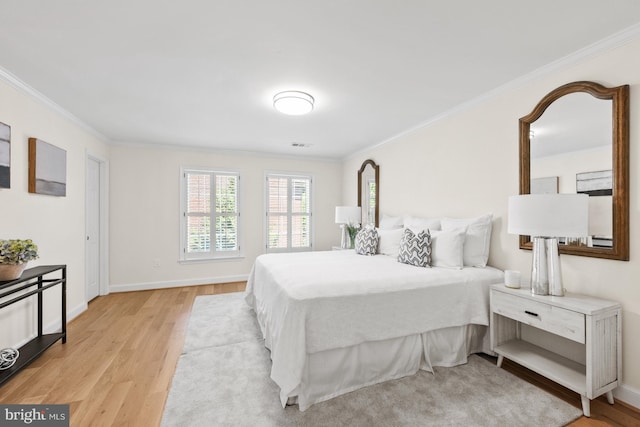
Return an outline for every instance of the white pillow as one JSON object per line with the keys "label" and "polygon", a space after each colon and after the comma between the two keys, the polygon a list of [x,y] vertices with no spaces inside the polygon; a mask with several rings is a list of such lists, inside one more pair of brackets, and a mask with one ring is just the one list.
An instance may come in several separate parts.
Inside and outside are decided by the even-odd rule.
{"label": "white pillow", "polygon": [[461,219],[443,218],[441,222],[443,230],[451,230],[463,227],[467,228],[464,245],[464,266],[486,267],[489,255],[492,224],[492,214],[487,214],[473,218]]}
{"label": "white pillow", "polygon": [[403,236],[404,230],[403,228],[393,229],[384,229],[381,228],[377,229],[379,238],[378,243],[378,253],[381,254],[391,256],[397,258],[399,252],[400,244]]}
{"label": "white pillow", "polygon": [[407,216],[404,220],[404,227],[411,229],[414,233],[418,233],[424,230],[441,230],[441,224],[440,219],[436,218],[429,219]]}
{"label": "white pillow", "polygon": [[466,228],[459,228],[459,229],[443,231],[431,231],[431,245],[432,251],[431,256],[432,260],[431,265],[437,267],[441,267],[459,269],[463,268],[463,251]]}
{"label": "white pillow", "polygon": [[379,229],[394,229],[403,228],[403,217],[396,217],[390,216],[383,214],[379,224]]}

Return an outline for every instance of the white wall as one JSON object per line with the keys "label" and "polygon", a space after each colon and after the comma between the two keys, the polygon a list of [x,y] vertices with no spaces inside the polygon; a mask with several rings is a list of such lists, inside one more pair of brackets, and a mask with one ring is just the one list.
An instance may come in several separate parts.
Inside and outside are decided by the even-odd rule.
{"label": "white wall", "polygon": [[[85,309],[85,165],[87,153],[107,160],[109,153],[108,146],[91,133],[61,114],[49,108],[32,96],[0,79],[0,121],[11,126],[11,189],[0,189],[0,239],[31,238],[39,246],[40,258],[29,263],[27,268],[39,265],[66,264],[68,268],[68,285],[67,294],[68,312],[71,318]],[[67,197],[56,197],[28,193],[28,141],[29,137],[36,137],[65,150],[67,154]],[[31,302],[16,304],[0,311],[0,348],[18,345],[36,334],[34,306]],[[57,287],[45,293],[45,325],[59,324],[60,314],[59,291]]]}
{"label": "white wall", "polygon": [[[112,291],[132,290],[242,280],[246,280],[256,256],[264,252],[264,171],[276,171],[306,173],[313,175],[313,201],[314,250],[327,250],[340,242],[340,230],[334,222],[334,210],[342,198],[342,167],[340,162],[303,160],[247,154],[198,150],[182,150],[175,148],[154,148],[119,145],[111,149],[110,274]],[[238,170],[241,176],[241,247],[245,257],[240,260],[179,263],[179,174],[181,166],[192,167],[205,167]]]}
{"label": "white wall", "polygon": [[518,236],[507,234],[506,213],[508,196],[518,194],[518,119],[528,114],[543,96],[558,86],[572,81],[589,80],[609,86],[630,84],[630,143],[631,147],[630,170],[631,195],[630,208],[631,260],[627,262],[563,255],[561,261],[567,290],[618,301],[623,304],[623,388],[618,388],[617,395],[636,406],[640,406],[640,327],[640,242],[637,238],[640,214],[639,182],[640,154],[638,147],[640,132],[640,41],[635,41],[547,74],[500,93],[481,103],[429,125],[403,135],[390,142],[352,157],[344,163],[343,172],[345,187],[343,203],[353,203],[356,199],[357,182],[355,174],[364,159],[371,158],[380,165],[380,213],[395,214],[410,213],[414,215],[468,217],[492,211],[495,217],[489,264],[505,269],[530,270],[531,252],[518,249]]}

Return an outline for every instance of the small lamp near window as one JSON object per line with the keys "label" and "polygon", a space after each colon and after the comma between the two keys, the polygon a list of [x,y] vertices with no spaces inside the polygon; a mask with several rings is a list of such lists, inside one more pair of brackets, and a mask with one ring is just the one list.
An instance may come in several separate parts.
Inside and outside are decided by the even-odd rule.
{"label": "small lamp near window", "polygon": [[349,249],[351,245],[351,239],[348,232],[347,227],[348,224],[359,224],[361,221],[361,207],[341,206],[337,206],[335,210],[335,224],[341,224],[342,231],[341,248],[344,249]]}
{"label": "small lamp near window", "polygon": [[531,292],[535,295],[549,295],[560,296],[564,295],[558,248],[558,237],[573,238],[586,237],[588,233],[588,204],[589,196],[585,194],[526,194],[509,197],[508,210],[508,233],[531,236],[533,243],[533,255],[531,275]]}

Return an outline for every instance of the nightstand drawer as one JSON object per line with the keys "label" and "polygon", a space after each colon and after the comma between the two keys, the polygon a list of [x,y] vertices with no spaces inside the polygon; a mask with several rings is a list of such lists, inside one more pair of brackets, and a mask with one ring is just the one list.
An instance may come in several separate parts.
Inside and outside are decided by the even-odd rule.
{"label": "nightstand drawer", "polygon": [[530,300],[530,299],[508,294],[501,292],[492,292],[491,305],[491,310],[496,313],[523,323],[555,334],[580,343],[585,343],[585,318],[583,314],[547,304]]}

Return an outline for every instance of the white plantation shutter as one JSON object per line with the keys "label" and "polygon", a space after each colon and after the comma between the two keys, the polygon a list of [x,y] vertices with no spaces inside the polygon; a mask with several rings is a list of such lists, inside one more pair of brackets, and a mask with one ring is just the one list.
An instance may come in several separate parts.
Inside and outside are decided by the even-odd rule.
{"label": "white plantation shutter", "polygon": [[299,250],[310,250],[312,245],[311,238],[311,186],[312,180],[310,176],[295,176],[275,174],[268,174],[266,179],[267,221],[267,250],[271,252]]}
{"label": "white plantation shutter", "polygon": [[210,228],[211,220],[210,210],[211,204],[211,178],[210,174],[195,173],[188,173],[186,177],[187,185],[187,251],[191,253],[208,253],[211,248],[211,232]]}
{"label": "white plantation shutter", "polygon": [[215,233],[216,239],[216,251],[234,251],[238,250],[238,196],[237,192],[238,186],[238,175],[215,175],[216,225]]}
{"label": "white plantation shutter", "polygon": [[183,199],[181,259],[185,260],[210,258],[239,256],[239,174],[232,172],[224,172],[201,170],[183,170]]}
{"label": "white plantation shutter", "polygon": [[270,176],[267,178],[268,192],[267,201],[268,205],[267,209],[268,215],[268,241],[267,245],[268,249],[286,249],[288,246],[288,200],[289,188],[287,177]]}
{"label": "white plantation shutter", "polygon": [[291,220],[291,244],[292,248],[305,248],[310,247],[310,229],[311,225],[310,192],[311,180],[308,178],[291,178],[292,197]]}

